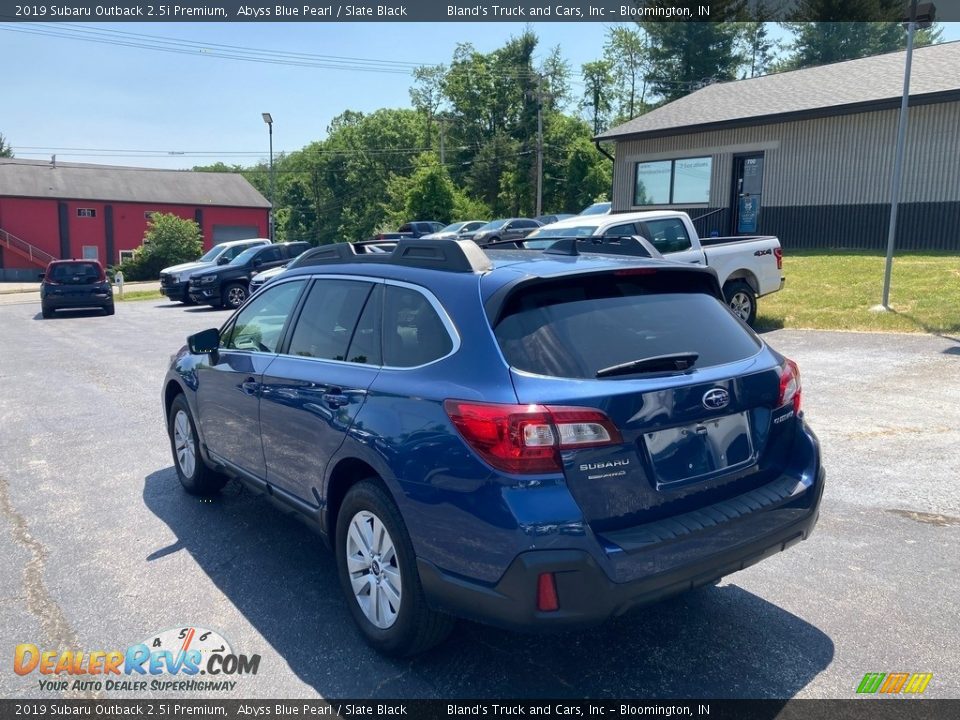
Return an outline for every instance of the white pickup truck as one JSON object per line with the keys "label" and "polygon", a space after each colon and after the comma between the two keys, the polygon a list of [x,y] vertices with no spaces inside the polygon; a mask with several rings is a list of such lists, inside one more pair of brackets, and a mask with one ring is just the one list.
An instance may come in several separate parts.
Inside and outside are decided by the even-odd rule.
{"label": "white pickup truck", "polygon": [[782,288],[785,281],[782,272],[782,251],[778,238],[771,236],[749,236],[700,238],[690,218],[684,211],[647,211],[606,215],[576,216],[537,229],[527,236],[523,246],[533,249],[551,244],[555,239],[565,237],[615,237],[638,236],[647,239],[667,260],[709,266],[715,270],[730,308],[749,325],[754,323],[757,310],[757,298],[776,292]]}

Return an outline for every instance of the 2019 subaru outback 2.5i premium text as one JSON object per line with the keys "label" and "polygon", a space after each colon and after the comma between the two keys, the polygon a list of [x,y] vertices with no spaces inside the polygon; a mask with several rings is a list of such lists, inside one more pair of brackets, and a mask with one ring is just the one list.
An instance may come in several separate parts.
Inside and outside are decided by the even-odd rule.
{"label": "2019 subaru outback 2.5i premium text", "polygon": [[483,251],[468,240],[401,240],[392,253],[362,254],[351,244],[334,245],[263,288],[220,328],[196,333],[174,359],[162,392],[177,474],[189,493],[214,493],[232,476],[314,521],[335,549],[342,589],[365,640],[384,653],[411,654],[442,640],[455,615],[524,631],[588,626],[642,604],[719,579],[807,537],[816,522],[824,480],[817,439],[802,418],[800,374],[795,364],[774,351],[726,308],[714,271],[660,260],[523,251]]}

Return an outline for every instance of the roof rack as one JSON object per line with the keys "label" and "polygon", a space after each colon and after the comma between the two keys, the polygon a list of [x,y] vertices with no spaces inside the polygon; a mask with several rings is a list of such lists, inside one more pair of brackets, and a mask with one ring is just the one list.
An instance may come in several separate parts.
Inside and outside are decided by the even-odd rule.
{"label": "roof rack", "polygon": [[[625,236],[560,236],[552,237],[540,235],[528,239],[532,241],[553,241],[553,243],[541,251],[546,254],[573,256],[587,253],[621,255],[659,259],[663,256],[647,239],[639,235]],[[524,245],[525,239],[493,242],[486,246],[513,245],[519,249],[532,250]]]}
{"label": "roof rack", "polygon": [[[492,264],[484,252],[471,240],[440,239],[436,240],[424,240],[403,238],[395,241],[384,240],[334,244],[316,248],[300,267],[322,264],[368,263],[389,264],[457,272],[485,272],[492,269]],[[395,242],[391,252],[386,247]]]}

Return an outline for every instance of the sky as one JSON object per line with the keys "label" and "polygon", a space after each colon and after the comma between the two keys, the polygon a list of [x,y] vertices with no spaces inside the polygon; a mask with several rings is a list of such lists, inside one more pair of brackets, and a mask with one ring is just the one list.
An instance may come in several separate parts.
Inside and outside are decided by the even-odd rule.
{"label": "sky", "polygon": [[[457,43],[467,41],[483,52],[494,50],[527,27],[520,23],[118,23],[0,25],[0,41],[4,100],[0,106],[0,130],[18,157],[48,160],[53,153],[62,161],[177,168],[218,162],[252,164],[268,157],[268,130],[260,114],[269,111],[273,117],[274,153],[295,150],[324,137],[330,120],[346,110],[372,111],[382,107],[409,107],[410,67],[421,64],[449,63]],[[607,27],[604,23],[533,23],[531,27],[540,39],[538,58],[558,44],[573,70],[600,57]],[[252,49],[353,58],[350,69],[306,67],[214,57],[210,50],[248,58]],[[207,44],[210,48],[189,47],[184,54],[146,49],[159,38]],[[960,23],[945,23],[943,40],[960,40]],[[358,70],[357,66],[388,67],[392,72]],[[584,86],[573,83],[572,92],[579,97]],[[90,42],[73,39],[76,34],[101,41]]]}

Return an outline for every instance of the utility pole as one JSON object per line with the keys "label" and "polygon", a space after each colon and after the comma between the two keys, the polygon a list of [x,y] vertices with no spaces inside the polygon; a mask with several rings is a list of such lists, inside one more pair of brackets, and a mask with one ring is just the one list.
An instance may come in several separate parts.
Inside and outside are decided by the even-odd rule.
{"label": "utility pole", "polygon": [[445,118],[441,117],[438,120],[440,132],[440,162],[441,166],[445,167],[445,135],[446,125]]}
{"label": "utility pole", "polygon": [[908,118],[909,95],[914,37],[917,27],[930,27],[935,17],[935,7],[931,2],[918,6],[918,0],[911,0],[909,14],[905,19],[907,23],[907,40],[905,70],[896,144],[893,175],[891,183],[891,206],[888,230],[887,248],[881,306],[877,306],[877,310],[889,310],[889,297],[898,210],[901,191],[906,134]]}
{"label": "utility pole", "polygon": [[542,111],[543,102],[542,83],[543,77],[542,73],[537,73],[537,183],[536,206],[536,215],[538,218],[542,214],[543,172],[543,134]]}

